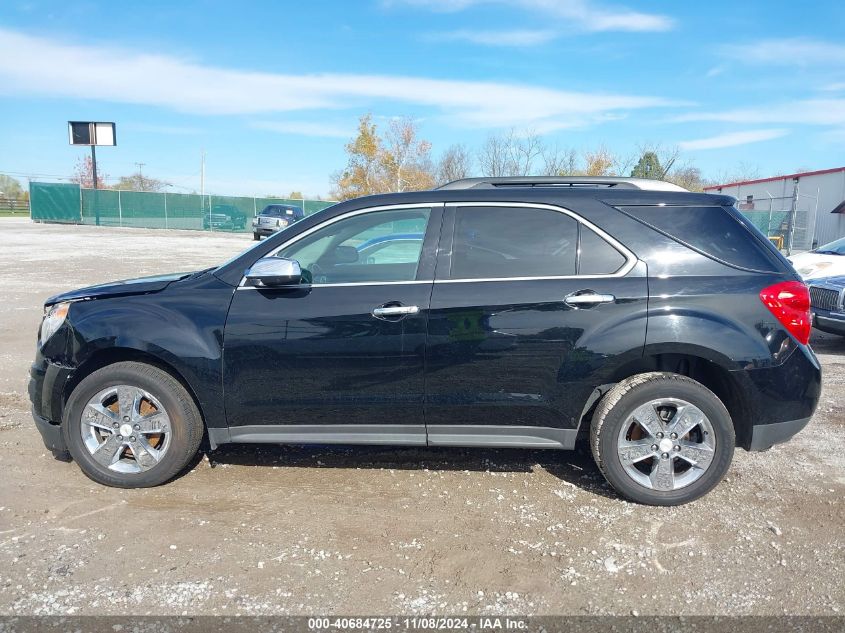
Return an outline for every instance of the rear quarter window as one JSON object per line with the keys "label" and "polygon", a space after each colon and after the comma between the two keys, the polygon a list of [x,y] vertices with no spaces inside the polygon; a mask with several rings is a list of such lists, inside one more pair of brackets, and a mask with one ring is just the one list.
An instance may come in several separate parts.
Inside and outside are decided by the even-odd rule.
{"label": "rear quarter window", "polygon": [[719,206],[633,206],[619,207],[621,211],[677,241],[711,258],[739,268],[769,272],[781,272],[782,266],[761,236],[757,235],[727,209]]}

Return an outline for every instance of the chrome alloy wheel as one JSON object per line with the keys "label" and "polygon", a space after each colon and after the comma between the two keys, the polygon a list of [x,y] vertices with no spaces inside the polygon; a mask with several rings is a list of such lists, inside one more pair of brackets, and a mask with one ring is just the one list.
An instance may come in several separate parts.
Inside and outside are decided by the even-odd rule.
{"label": "chrome alloy wheel", "polygon": [[716,439],[712,424],[701,410],[691,403],[676,398],[664,398],[650,401],[634,410],[622,425],[617,441],[617,453],[621,464],[627,475],[644,487],[658,491],[674,491],[689,485],[698,480],[712,464],[715,455]]}
{"label": "chrome alloy wheel", "polygon": [[111,470],[123,473],[136,473],[148,470],[157,464],[168,450],[171,438],[170,418],[161,403],[147,391],[131,385],[116,385],[102,390],[90,399],[83,410],[80,428],[84,445],[97,463]]}

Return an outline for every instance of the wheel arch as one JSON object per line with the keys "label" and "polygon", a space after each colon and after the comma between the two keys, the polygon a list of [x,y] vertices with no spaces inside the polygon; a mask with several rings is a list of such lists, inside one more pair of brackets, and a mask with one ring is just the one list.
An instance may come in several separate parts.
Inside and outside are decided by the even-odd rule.
{"label": "wheel arch", "polygon": [[605,384],[598,387],[593,392],[584,407],[579,426],[579,439],[585,437],[593,414],[601,398],[617,383],[638,374],[650,372],[669,372],[689,377],[705,386],[721,400],[731,417],[734,427],[737,445],[746,448],[750,446],[753,416],[748,393],[737,376],[711,354],[703,355],[697,349],[667,352],[655,351],[617,367]]}
{"label": "wheel arch", "polygon": [[147,364],[155,367],[170,375],[182,385],[190,396],[199,413],[207,433],[208,426],[203,408],[195,390],[178,369],[164,359],[147,351],[125,347],[109,347],[94,352],[81,364],[76,369],[63,388],[62,401],[62,416],[64,412],[68,399],[79,383],[94,372],[104,367],[120,362],[132,361]]}

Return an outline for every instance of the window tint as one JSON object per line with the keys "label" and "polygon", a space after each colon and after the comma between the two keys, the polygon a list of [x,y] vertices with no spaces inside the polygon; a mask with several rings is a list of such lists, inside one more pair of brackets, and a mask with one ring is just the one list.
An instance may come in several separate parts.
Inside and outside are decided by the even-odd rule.
{"label": "window tint", "polygon": [[[400,281],[411,281],[415,279],[419,262],[423,237],[427,227],[430,210],[425,208],[366,213],[340,220],[317,230],[304,238],[277,252],[276,256],[298,260],[302,268],[304,281],[316,284]],[[410,233],[419,238],[415,243],[399,248],[399,244]],[[377,245],[384,245],[381,251],[373,255],[372,250]],[[386,252],[392,241],[396,247]]]}
{"label": "window tint", "polygon": [[766,249],[748,229],[727,210],[721,207],[670,207],[638,206],[621,208],[624,212],[641,221],[709,256],[733,265],[756,270],[777,271],[778,267]]}
{"label": "window tint", "polygon": [[451,279],[569,276],[576,273],[576,263],[578,224],[574,219],[562,213],[550,210],[515,206],[511,207],[461,207],[456,210],[451,272]]}
{"label": "window tint", "polygon": [[626,258],[618,251],[590,228],[582,224],[580,228],[579,256],[578,265],[578,275],[595,275],[612,274],[619,270],[626,263]]}

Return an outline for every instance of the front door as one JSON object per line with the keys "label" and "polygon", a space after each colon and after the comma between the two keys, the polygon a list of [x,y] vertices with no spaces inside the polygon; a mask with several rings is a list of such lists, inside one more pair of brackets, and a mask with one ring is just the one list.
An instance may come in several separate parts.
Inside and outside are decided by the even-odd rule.
{"label": "front door", "polygon": [[647,283],[644,266],[621,245],[563,210],[542,205],[476,204],[448,207],[430,309],[426,388],[426,417],[429,445],[572,447],[583,408],[595,386],[609,382],[613,364],[641,356],[646,330]]}
{"label": "front door", "polygon": [[441,205],[421,206],[356,211],[309,230],[273,254],[301,262],[304,285],[296,288],[263,289],[241,287],[236,291],[226,323],[224,346],[224,395],[231,436],[235,441],[340,442],[426,444],[423,416],[425,342],[436,245],[441,225]]}

